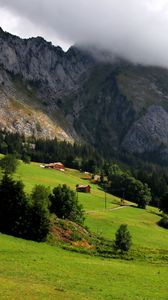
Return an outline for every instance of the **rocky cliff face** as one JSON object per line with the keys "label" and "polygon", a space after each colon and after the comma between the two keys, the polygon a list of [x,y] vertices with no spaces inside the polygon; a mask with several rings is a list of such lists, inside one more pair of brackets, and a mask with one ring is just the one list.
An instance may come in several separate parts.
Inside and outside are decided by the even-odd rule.
{"label": "rocky cliff face", "polygon": [[0,34],[0,63],[6,70],[11,72],[15,75],[20,75],[25,80],[39,83],[41,90],[46,92],[46,88],[50,89],[51,94],[50,96],[54,101],[57,95],[63,96],[73,90],[77,89],[82,76],[86,73],[93,63],[93,59],[91,57],[74,47],[70,48],[68,52],[64,53],[60,47],[55,47],[50,43],[46,42],[43,38],[40,37],[28,39],[21,39],[15,36],[5,33],[1,29]]}
{"label": "rocky cliff face", "polygon": [[156,151],[160,146],[162,144],[166,146],[168,145],[168,113],[160,106],[159,106],[154,105],[149,107],[146,113],[136,121],[134,123],[124,138],[123,142],[122,143],[123,148],[133,153],[140,153]]}
{"label": "rocky cliff face", "polygon": [[[76,108],[76,103],[81,103],[74,115],[74,123],[77,131],[84,135],[85,139],[92,142],[93,145],[110,157],[112,155],[116,156],[125,153],[142,155],[148,153],[148,157],[154,153],[157,160],[162,161],[163,155],[163,149],[168,149],[168,71],[159,68],[135,66],[125,62],[118,62],[111,65],[100,65],[95,67],[89,79],[74,100],[74,112]],[[167,157],[165,153],[164,151],[164,157]]]}
{"label": "rocky cliff face", "polygon": [[155,153],[160,161],[168,162],[168,70],[154,67],[145,67],[128,63],[119,59],[109,63],[109,59],[100,61],[90,53],[72,46],[66,53],[59,47],[55,47],[40,37],[25,40],[0,30],[0,126],[29,135],[33,135],[46,138],[52,138],[57,137],[71,142],[84,140],[90,143],[108,157],[122,153],[140,154],[149,153]]}
{"label": "rocky cliff face", "polygon": [[68,52],[64,53],[60,47],[55,47],[50,43],[46,42],[42,37],[27,39],[22,39],[5,32],[1,28],[0,33],[0,101],[1,108],[0,117],[0,126],[14,131],[16,130],[27,135],[34,135],[39,137],[50,138],[57,136],[58,139],[65,140],[72,142],[79,138],[72,125],[65,118],[59,107],[62,98],[77,90],[81,81],[84,81],[88,71],[94,63],[93,58],[75,48],[70,48]]}

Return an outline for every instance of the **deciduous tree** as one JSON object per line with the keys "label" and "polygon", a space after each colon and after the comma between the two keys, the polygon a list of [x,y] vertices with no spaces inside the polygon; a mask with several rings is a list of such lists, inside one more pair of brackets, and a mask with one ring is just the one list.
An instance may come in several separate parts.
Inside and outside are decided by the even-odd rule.
{"label": "deciduous tree", "polygon": [[56,187],[53,189],[53,193],[50,197],[51,205],[51,212],[55,213],[59,218],[63,218],[71,220],[80,224],[82,224],[84,220],[84,216],[83,209],[82,205],[79,204],[77,200],[76,195],[68,186],[64,184],[65,185],[60,185]]}

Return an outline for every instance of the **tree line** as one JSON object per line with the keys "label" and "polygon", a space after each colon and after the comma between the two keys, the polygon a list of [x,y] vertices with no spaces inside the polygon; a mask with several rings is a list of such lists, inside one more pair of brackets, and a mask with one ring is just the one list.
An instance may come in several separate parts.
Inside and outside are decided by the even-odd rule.
{"label": "tree line", "polygon": [[19,158],[26,162],[34,161],[47,163],[56,161],[60,161],[65,164],[66,167],[74,168],[80,170],[86,170],[92,173],[96,172],[97,168],[100,168],[103,164],[104,159],[88,144],[85,143],[81,144],[76,143],[72,144],[65,141],[58,141],[55,137],[53,140],[49,140],[37,139],[33,137],[29,138],[24,138],[26,137],[17,133],[11,133],[5,130],[2,131],[0,131],[0,153],[5,154],[15,154]]}
{"label": "tree line", "polygon": [[168,200],[164,200],[164,205],[163,202],[163,198],[168,196],[168,173],[167,169],[161,168],[158,166],[151,165],[146,167],[146,169],[142,167],[137,169],[135,168],[122,167],[118,164],[109,162],[105,162],[101,170],[100,175],[101,182],[102,188],[104,185],[107,191],[121,198],[129,200],[137,203],[139,207],[143,208],[150,203],[150,205],[157,207],[161,209],[168,204]]}
{"label": "tree line", "polygon": [[139,208],[143,208],[144,209],[151,201],[151,193],[150,189],[146,183],[143,183],[137,179],[131,174],[127,171],[123,171],[118,165],[114,164],[113,163],[108,170],[107,183],[104,184],[104,188],[110,193],[119,197],[122,199],[124,199],[128,200],[137,204]]}

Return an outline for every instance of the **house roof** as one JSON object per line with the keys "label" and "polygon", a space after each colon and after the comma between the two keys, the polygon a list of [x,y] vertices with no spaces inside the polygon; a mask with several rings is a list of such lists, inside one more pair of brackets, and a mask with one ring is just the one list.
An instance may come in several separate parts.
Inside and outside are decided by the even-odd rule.
{"label": "house roof", "polygon": [[57,166],[64,167],[64,165],[60,162],[56,162],[52,163],[46,164],[46,166]]}
{"label": "house roof", "polygon": [[80,188],[85,188],[89,187],[90,189],[90,185],[78,185],[75,187]]}

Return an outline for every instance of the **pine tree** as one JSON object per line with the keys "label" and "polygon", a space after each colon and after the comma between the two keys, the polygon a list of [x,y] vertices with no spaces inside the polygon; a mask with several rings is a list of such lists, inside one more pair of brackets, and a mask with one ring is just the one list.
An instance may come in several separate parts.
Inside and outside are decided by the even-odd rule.
{"label": "pine tree", "polygon": [[122,224],[117,231],[115,237],[116,235],[115,243],[114,245],[116,250],[120,250],[121,252],[125,252],[129,250],[132,244],[132,240],[131,235],[127,228],[127,225],[126,224]]}

